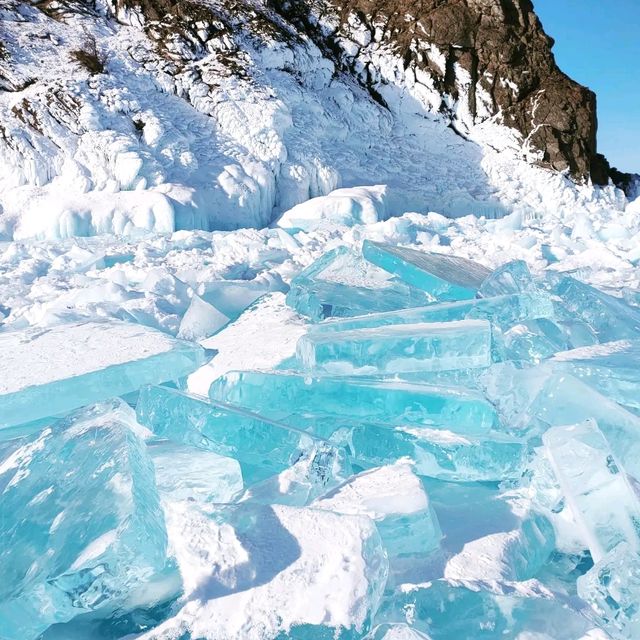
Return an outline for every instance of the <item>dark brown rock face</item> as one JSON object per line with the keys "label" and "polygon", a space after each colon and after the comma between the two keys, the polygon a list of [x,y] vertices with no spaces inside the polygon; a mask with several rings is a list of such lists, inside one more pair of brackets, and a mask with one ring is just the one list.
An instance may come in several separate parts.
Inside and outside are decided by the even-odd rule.
{"label": "dark brown rock face", "polygon": [[[596,98],[593,92],[568,78],[556,65],[552,51],[553,40],[545,34],[529,0],[344,0],[338,4],[308,0],[273,0],[272,5],[301,27],[308,26],[308,15],[312,12],[329,13],[333,11],[339,16],[340,25],[332,37],[349,36],[349,17],[355,14],[373,35],[377,27],[385,42],[410,65],[427,70],[444,93],[457,99],[456,67],[463,67],[472,79],[467,96],[469,111],[477,124],[488,116],[478,110],[478,96],[481,91],[490,97],[489,116],[499,116],[505,124],[518,130],[531,149],[541,152],[540,164],[558,170],[568,170],[575,179],[582,180],[590,176],[596,185],[608,182],[608,163],[596,150]],[[436,45],[446,57],[445,70],[434,65],[427,56],[421,55],[425,43]],[[327,42],[327,49],[335,51],[336,47]]]}
{"label": "dark brown rock face", "polygon": [[[552,50],[553,40],[545,34],[530,0],[314,0],[266,0],[257,4],[239,0],[231,0],[218,6],[227,17],[236,13],[247,28],[246,20],[256,21],[255,27],[279,30],[283,40],[296,33],[312,39],[336,64],[338,69],[355,77],[368,88],[374,98],[384,104],[379,88],[388,80],[382,77],[367,49],[371,45],[403,60],[404,68],[426,76],[443,97],[439,112],[451,118],[451,126],[464,135],[470,126],[492,118],[520,132],[524,146],[542,166],[569,173],[576,180],[592,179],[595,184],[608,184],[610,166],[596,148],[596,98],[593,92],[570,79],[556,65]],[[234,29],[210,3],[194,0],[111,0],[115,10],[122,7],[142,11],[149,32],[158,31],[158,24],[175,35],[176,29],[198,47],[196,24],[211,23],[218,29]],[[345,50],[345,42],[355,45],[358,52]],[[459,107],[463,101],[465,120],[460,120]]]}

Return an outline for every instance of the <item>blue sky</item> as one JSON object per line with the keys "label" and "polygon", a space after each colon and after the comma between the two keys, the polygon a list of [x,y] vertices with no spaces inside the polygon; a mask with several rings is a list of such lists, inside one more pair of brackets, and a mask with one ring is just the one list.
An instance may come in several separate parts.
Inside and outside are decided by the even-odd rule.
{"label": "blue sky", "polygon": [[598,100],[598,150],[606,155],[612,165],[623,171],[640,172],[640,0],[532,0],[546,33],[555,39],[554,53],[559,67],[572,78],[596,92]]}

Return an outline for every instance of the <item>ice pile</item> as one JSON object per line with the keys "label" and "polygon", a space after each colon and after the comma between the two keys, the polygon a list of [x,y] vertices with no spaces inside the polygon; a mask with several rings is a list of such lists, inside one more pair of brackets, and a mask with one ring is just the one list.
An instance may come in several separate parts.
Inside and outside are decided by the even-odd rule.
{"label": "ice pile", "polygon": [[16,375],[2,377],[0,399],[0,637],[8,640],[105,639],[183,640],[350,639],[632,639],[640,636],[640,402],[640,309],[565,275],[551,272],[534,278],[523,261],[512,261],[493,271],[467,259],[366,240],[359,250],[339,246],[293,277],[286,302],[306,320],[294,356],[267,370],[230,370],[215,378],[206,398],[190,393],[184,378],[205,363],[204,349],[144,326],[103,319],[0,333],[0,362]]}

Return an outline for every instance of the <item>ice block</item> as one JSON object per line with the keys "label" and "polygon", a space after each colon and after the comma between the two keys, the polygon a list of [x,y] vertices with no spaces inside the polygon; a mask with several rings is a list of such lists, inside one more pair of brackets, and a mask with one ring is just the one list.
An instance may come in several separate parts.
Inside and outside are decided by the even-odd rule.
{"label": "ice block", "polygon": [[293,279],[287,298],[287,304],[303,315],[308,316],[314,321],[330,317],[347,317],[374,312],[394,310],[427,305],[432,299],[423,292],[397,280],[384,271],[365,261],[362,257],[345,247],[339,247],[323,255]]}
{"label": "ice block", "polygon": [[149,428],[159,437],[199,447],[241,461],[246,482],[251,482],[268,477],[289,467],[305,452],[318,448],[318,454],[338,455],[335,447],[324,440],[298,429],[269,419],[256,413],[195,397],[167,387],[149,386],[141,389],[136,410],[139,422]]}
{"label": "ice block", "polygon": [[91,403],[136,391],[142,385],[176,380],[189,374],[204,363],[204,350],[198,345],[174,339],[158,331],[139,325],[113,321],[61,324],[45,329],[33,328],[22,331],[0,333],[0,366],[3,371],[12,373],[0,377],[0,429],[63,413]]}
{"label": "ice block", "polygon": [[101,611],[106,615],[135,606],[150,606],[176,593],[180,585],[177,575],[172,585],[175,592],[166,592],[152,581],[166,570],[167,538],[152,465],[143,441],[138,437],[134,412],[120,400],[86,408],[74,413],[38,434],[3,444],[0,448],[0,576],[0,636],[9,640],[35,640],[50,624],[68,621],[81,614]]}
{"label": "ice block", "polygon": [[445,301],[463,300],[476,297],[478,290],[483,282],[492,272],[482,265],[462,257],[428,252],[365,240],[362,247],[363,256],[371,263],[397,276],[410,285],[428,293],[432,300]]}
{"label": "ice block", "polygon": [[455,322],[390,325],[376,328],[324,333],[308,333],[299,339],[296,350],[297,356],[304,369],[311,372],[332,375],[391,375],[399,373],[481,368],[490,366],[492,359],[492,333],[490,324],[485,320],[465,320]]}
{"label": "ice block", "polygon": [[449,428],[461,433],[483,434],[498,422],[494,407],[480,394],[461,387],[447,387],[398,381],[385,381],[364,378],[310,377],[295,373],[281,372],[239,371],[228,373],[214,381],[208,393],[214,402],[221,401],[252,409],[265,415],[304,428],[313,428],[313,420],[322,416],[336,422],[336,429],[340,422],[371,421],[380,423],[431,426],[435,428]]}

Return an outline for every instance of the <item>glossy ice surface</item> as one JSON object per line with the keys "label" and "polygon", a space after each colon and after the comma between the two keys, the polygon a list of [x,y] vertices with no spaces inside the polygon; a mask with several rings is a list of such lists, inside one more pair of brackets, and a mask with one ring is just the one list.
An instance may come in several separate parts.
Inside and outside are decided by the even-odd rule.
{"label": "glossy ice surface", "polygon": [[418,288],[413,288],[363,259],[363,257],[343,247],[328,252],[300,273],[292,280],[290,290],[287,296],[287,303],[299,312],[315,321],[330,317],[350,317],[373,311],[387,311],[425,305],[433,299]]}
{"label": "glossy ice surface", "polygon": [[640,501],[625,475],[625,471],[616,460],[606,440],[595,421],[591,420],[575,425],[551,428],[542,437],[550,462],[563,491],[565,497],[589,547],[592,557],[596,562],[623,541],[636,553],[640,548]]}
{"label": "glossy ice surface", "polygon": [[253,371],[230,372],[212,383],[209,394],[214,402],[224,398],[227,402],[244,407],[252,407],[266,415],[299,427],[313,429],[315,417],[333,418],[336,428],[341,420],[373,421],[392,425],[401,424],[428,426],[443,428],[454,425],[458,432],[479,434],[488,431],[498,419],[494,408],[479,393],[462,388],[453,388],[401,381],[346,377],[324,377],[316,378],[289,372],[268,373]]}
{"label": "glossy ice surface", "polygon": [[426,292],[434,300],[442,301],[449,300],[460,300],[475,297],[482,283],[492,273],[486,267],[467,259],[445,254],[430,253],[366,240],[363,245],[363,255],[367,260],[411,285]]}
{"label": "glossy ice surface", "polygon": [[204,363],[204,351],[198,345],[174,339],[162,333],[137,324],[111,321],[56,325],[50,328],[0,333],[0,368],[13,374],[0,377],[0,428],[13,426],[68,411],[87,404],[136,391],[141,385],[181,379]]}
{"label": "glossy ice surface", "polygon": [[132,427],[135,423],[135,413],[121,401],[114,401],[78,411],[35,435],[3,444],[1,450],[3,461],[0,471],[0,575],[0,614],[2,638],[19,640],[35,639],[52,623],[69,621],[79,614],[103,610],[107,615],[114,610],[130,607],[134,601],[150,605],[169,595],[152,583],[167,565],[167,539],[160,503],[153,476],[153,466],[144,444]]}
{"label": "glossy ice surface", "polygon": [[304,368],[312,372],[320,372],[332,375],[371,375],[426,371],[480,368],[490,366],[492,359],[491,354],[492,342],[491,325],[485,320],[467,320],[442,323],[404,324],[317,334],[309,333],[300,339],[297,346],[297,355]]}

